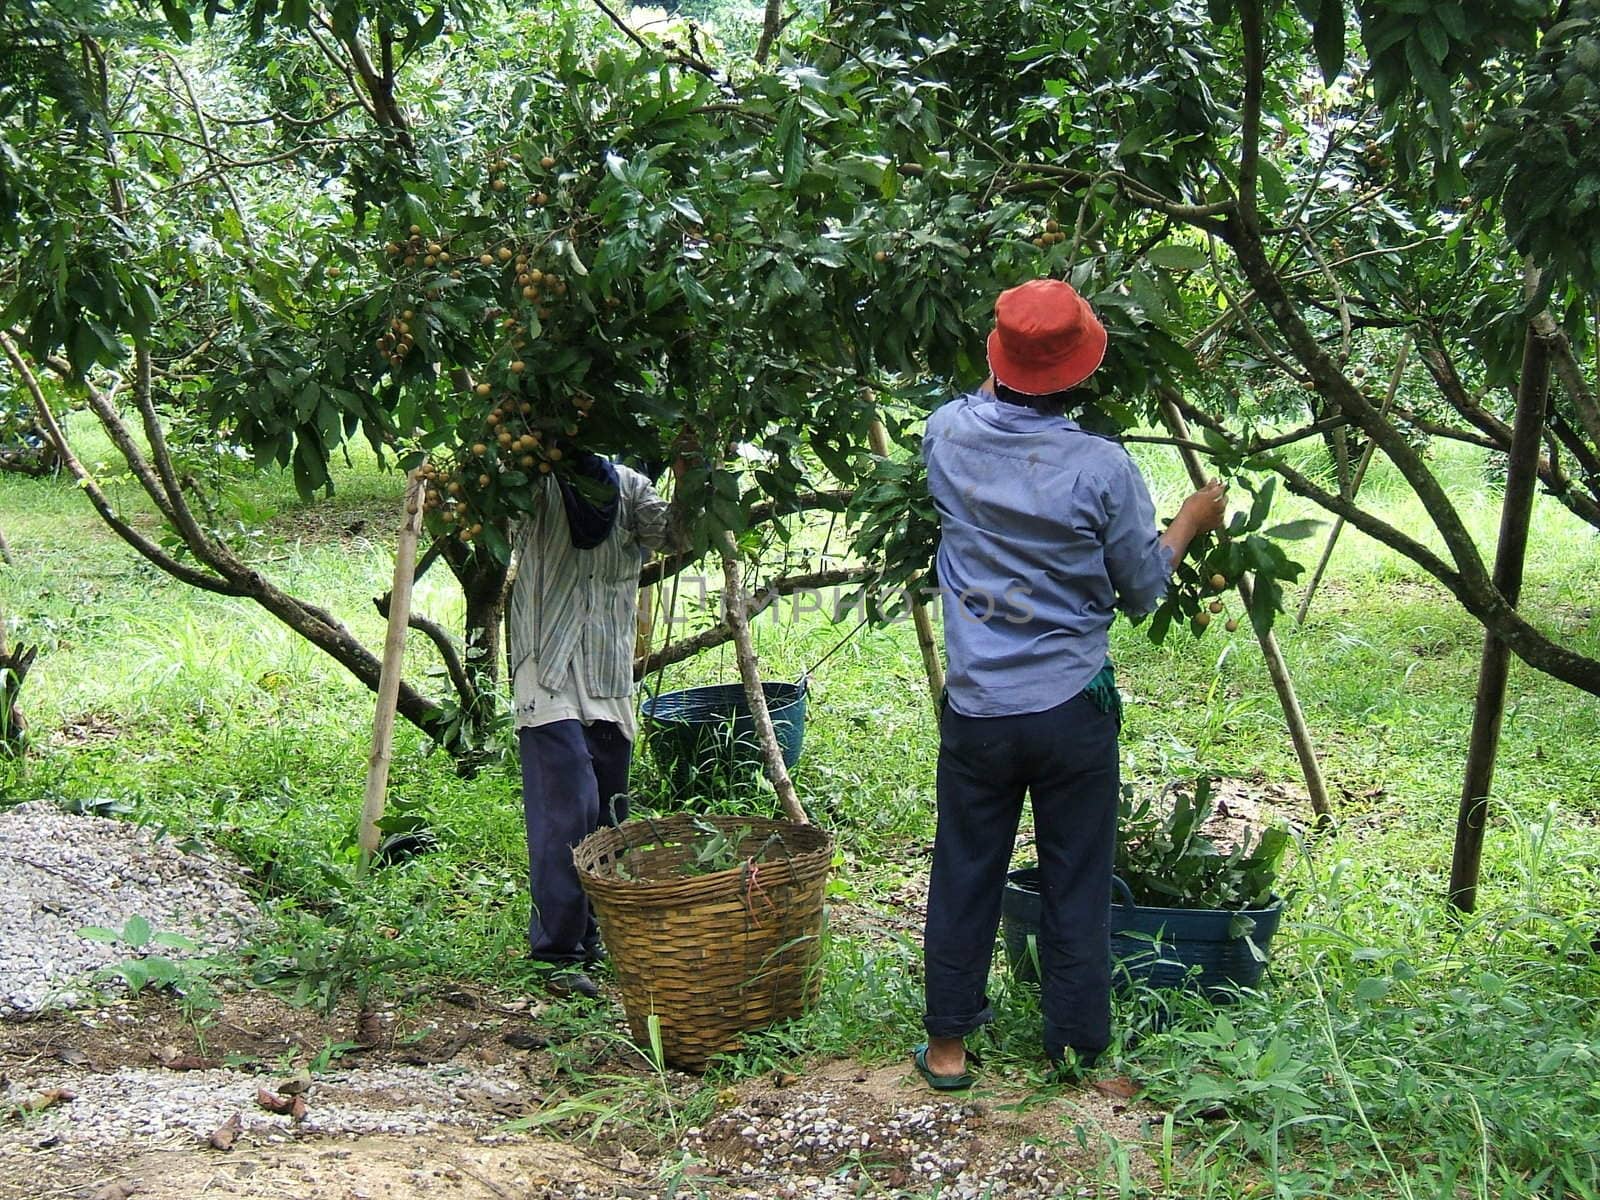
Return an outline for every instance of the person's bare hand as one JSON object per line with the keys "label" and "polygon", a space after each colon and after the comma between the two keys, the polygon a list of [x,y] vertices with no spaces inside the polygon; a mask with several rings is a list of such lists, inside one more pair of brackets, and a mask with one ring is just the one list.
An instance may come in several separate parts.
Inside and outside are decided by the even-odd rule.
{"label": "person's bare hand", "polygon": [[1218,480],[1212,479],[1204,486],[1187,497],[1180,507],[1179,517],[1187,523],[1195,534],[1213,531],[1222,527],[1227,517],[1227,487]]}

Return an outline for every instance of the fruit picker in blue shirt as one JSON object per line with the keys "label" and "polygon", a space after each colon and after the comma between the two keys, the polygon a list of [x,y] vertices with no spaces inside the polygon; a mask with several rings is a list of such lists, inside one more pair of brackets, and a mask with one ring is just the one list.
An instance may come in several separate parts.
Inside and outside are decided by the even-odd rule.
{"label": "fruit picker in blue shirt", "polygon": [[1221,527],[1226,514],[1225,488],[1215,480],[1186,499],[1163,534],[1141,472],[1118,442],[1086,431],[1064,415],[1080,403],[1078,390],[1101,364],[1107,333],[1089,305],[1067,282],[1034,280],[1001,294],[988,347],[991,377],[980,390],[942,405],[929,419],[922,448],[941,528],[937,562],[948,664],[937,773],[937,825],[925,935],[927,1041],[914,1054],[915,1066],[935,1089],[969,1086],[964,1037],[993,1018],[986,987],[1005,883],[1025,793],[1033,805],[1041,887],[1040,969],[1046,1053],[1052,1061],[1087,1067],[1110,1041],[1109,911],[1118,804],[1120,705],[1107,654],[1109,629],[1118,608],[1136,616],[1153,610],[1193,536]]}

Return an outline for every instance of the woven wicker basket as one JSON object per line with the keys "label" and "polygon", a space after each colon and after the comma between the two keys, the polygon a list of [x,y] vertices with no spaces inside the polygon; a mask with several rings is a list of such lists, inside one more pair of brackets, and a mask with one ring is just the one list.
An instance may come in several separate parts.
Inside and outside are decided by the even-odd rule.
{"label": "woven wicker basket", "polygon": [[[816,1000],[820,984],[819,960],[825,887],[833,852],[831,838],[815,826],[743,817],[678,815],[656,820],[635,820],[590,834],[573,851],[578,877],[591,901],[619,983],[625,1012],[636,1042],[649,1045],[649,1016],[658,1014],[664,1058],[674,1066],[697,1071],[715,1054],[738,1046],[743,1032],[798,1015]],[[710,823],[729,836],[748,826],[737,852],[757,863],[705,874],[684,874],[706,836],[694,822]]]}

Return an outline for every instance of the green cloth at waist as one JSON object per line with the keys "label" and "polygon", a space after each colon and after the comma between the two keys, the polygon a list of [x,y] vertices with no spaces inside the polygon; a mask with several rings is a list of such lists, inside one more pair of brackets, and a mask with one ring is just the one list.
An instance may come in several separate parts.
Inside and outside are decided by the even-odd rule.
{"label": "green cloth at waist", "polygon": [[1115,717],[1120,728],[1122,721],[1122,706],[1120,694],[1117,688],[1113,663],[1108,657],[1101,669],[1091,680],[1085,688],[1083,693],[1101,712]]}

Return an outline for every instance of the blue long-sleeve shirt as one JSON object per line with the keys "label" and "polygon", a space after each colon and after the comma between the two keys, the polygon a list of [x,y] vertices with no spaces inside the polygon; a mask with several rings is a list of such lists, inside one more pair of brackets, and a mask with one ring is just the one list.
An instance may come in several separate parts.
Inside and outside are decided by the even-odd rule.
{"label": "blue long-sleeve shirt", "polygon": [[979,393],[963,396],[937,409],[928,420],[923,446],[931,494],[942,521],[937,561],[948,662],[947,687],[950,706],[965,716],[986,717],[1041,712],[1074,697],[1105,663],[1109,628],[1118,607],[1135,615],[1151,611],[1164,596],[1173,563],[1170,549],[1160,544],[1153,504],[1138,468],[1120,444],[1082,430],[1074,422]]}

